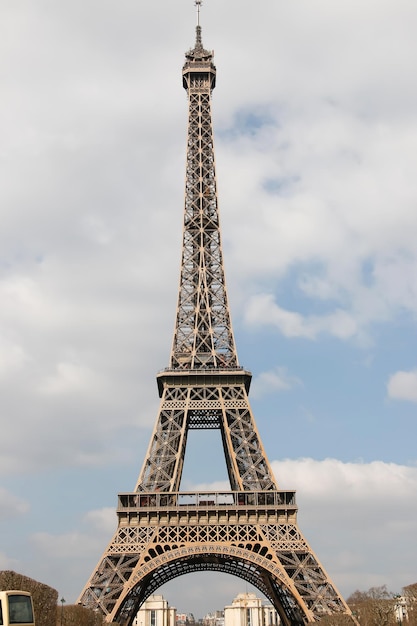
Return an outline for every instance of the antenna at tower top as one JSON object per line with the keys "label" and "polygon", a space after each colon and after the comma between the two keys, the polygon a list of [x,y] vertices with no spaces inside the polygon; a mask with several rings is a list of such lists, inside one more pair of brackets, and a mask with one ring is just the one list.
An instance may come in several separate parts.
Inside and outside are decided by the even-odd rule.
{"label": "antenna at tower top", "polygon": [[200,11],[202,4],[203,0],[195,0],[195,5],[197,8],[197,24],[199,27],[200,23]]}

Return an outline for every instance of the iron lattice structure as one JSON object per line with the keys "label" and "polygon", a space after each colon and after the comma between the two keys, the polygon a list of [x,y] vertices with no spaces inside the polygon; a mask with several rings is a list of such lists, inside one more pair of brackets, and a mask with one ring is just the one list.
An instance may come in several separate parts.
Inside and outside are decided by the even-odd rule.
{"label": "iron lattice structure", "polygon": [[[211,112],[211,97],[216,78],[213,54],[203,48],[199,24],[195,46],[187,53],[183,73],[183,86],[187,90],[189,107],[183,241],[178,303],[174,336],[169,367],[157,376],[161,405],[145,460],[134,492],[118,495],[118,528],[77,602],[101,611],[108,621],[130,625],[140,605],[163,584],[179,575],[204,570],[220,571],[236,575],[257,587],[275,606],[285,626],[293,626],[319,621],[323,616],[336,613],[350,615],[350,611],[298,528],[295,492],[279,490],[259,436],[248,399],[251,374],[239,366],[232,329],[226,289],[219,222]],[[216,428],[221,432],[231,490],[224,492],[180,492],[180,485],[188,430]]]}

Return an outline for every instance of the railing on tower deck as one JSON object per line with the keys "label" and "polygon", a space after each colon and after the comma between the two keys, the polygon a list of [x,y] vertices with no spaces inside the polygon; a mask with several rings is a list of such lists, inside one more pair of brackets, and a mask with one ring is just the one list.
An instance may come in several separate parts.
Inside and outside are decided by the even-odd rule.
{"label": "railing on tower deck", "polygon": [[179,367],[167,367],[159,371],[157,375],[161,374],[180,371],[184,370],[189,373],[194,373],[198,375],[205,372],[209,371],[211,373],[213,372],[221,374],[223,373],[227,374],[230,372],[241,372],[246,374],[250,374],[250,371],[239,365],[223,365],[215,367],[213,364],[209,363],[204,367],[198,367],[192,368],[186,363]]}
{"label": "railing on tower deck", "polygon": [[169,367],[159,372],[156,377],[160,396],[161,398],[165,382],[169,381],[173,384],[185,384],[186,379],[188,385],[192,384],[201,386],[225,384],[229,385],[236,384],[244,384],[247,394],[249,392],[252,376],[251,372],[240,366],[212,367],[210,366],[195,368],[191,368],[184,365],[176,367]]}
{"label": "railing on tower deck", "polygon": [[280,491],[274,491],[214,492],[139,492],[118,494],[118,512],[127,511],[132,509],[147,508],[161,509],[166,508],[184,508],[231,507],[278,508],[296,508],[295,491]]}
{"label": "railing on tower deck", "polygon": [[215,67],[209,64],[212,62],[210,60],[202,61],[196,61],[188,61],[184,63],[183,70],[183,74],[188,73],[190,69],[194,72],[202,71],[202,73],[206,73],[209,71],[215,72]]}

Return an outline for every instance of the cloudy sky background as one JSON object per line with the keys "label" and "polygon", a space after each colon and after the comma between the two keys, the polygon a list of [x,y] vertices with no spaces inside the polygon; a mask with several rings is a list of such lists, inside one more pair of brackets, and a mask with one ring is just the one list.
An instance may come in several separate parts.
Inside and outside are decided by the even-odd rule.
{"label": "cloudy sky background", "polygon": [[[414,0],[261,0],[205,0],[202,12],[203,43],[215,51],[218,79],[213,101],[218,182],[227,280],[240,362],[254,373],[250,402],[280,487],[297,490],[300,527],[342,594],[384,583],[394,592],[417,580],[417,321],[417,82],[417,6]],[[75,602],[115,530],[116,493],[134,489],[158,409],[155,373],[168,365],[177,293],[181,240],[187,104],[180,78],[185,51],[194,44],[195,13],[192,0],[75,0],[57,3],[50,0],[3,0],[0,9],[0,423],[0,569],[13,569],[54,586],[67,602]],[[246,584],[233,578],[203,574],[171,582],[162,592],[171,604],[199,616],[230,603]],[[225,467],[217,433],[191,433],[182,488],[224,485]]]}

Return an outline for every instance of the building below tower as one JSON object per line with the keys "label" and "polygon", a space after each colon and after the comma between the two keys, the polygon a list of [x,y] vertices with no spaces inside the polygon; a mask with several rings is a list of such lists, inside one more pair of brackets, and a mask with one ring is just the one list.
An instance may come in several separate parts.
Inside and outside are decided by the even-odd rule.
{"label": "building below tower", "polygon": [[133,622],[135,626],[176,626],[176,607],[170,607],[162,595],[151,595],[142,605],[136,615]]}
{"label": "building below tower", "polygon": [[231,606],[226,606],[224,610],[224,626],[278,626],[281,624],[279,616],[274,608],[271,604],[264,604],[261,598],[257,597],[255,593],[240,593],[233,601]]}

